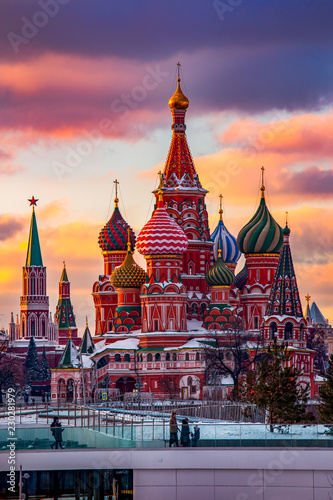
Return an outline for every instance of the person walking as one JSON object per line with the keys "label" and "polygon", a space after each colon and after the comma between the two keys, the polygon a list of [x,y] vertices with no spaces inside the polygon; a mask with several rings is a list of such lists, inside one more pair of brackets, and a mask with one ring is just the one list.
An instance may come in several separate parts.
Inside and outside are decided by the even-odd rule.
{"label": "person walking", "polygon": [[50,445],[52,449],[58,449],[58,444],[62,450],[63,449],[62,442],[62,433],[64,430],[58,417],[54,417],[54,419],[50,427],[53,436],[55,440],[55,442],[54,443]]}
{"label": "person walking", "polygon": [[170,437],[169,446],[170,448],[174,442],[178,448],[179,447],[178,438],[178,434],[177,434],[179,429],[178,428],[176,416],[176,412],[172,412],[172,414],[169,421],[170,433]]}
{"label": "person walking", "polygon": [[197,446],[197,443],[200,438],[200,429],[197,424],[196,426],[195,424],[194,428],[194,432],[191,433],[192,441],[192,446],[195,447]]}
{"label": "person walking", "polygon": [[181,443],[183,447],[188,447],[190,442],[190,430],[188,422],[188,418],[184,418],[182,422],[181,437]]}

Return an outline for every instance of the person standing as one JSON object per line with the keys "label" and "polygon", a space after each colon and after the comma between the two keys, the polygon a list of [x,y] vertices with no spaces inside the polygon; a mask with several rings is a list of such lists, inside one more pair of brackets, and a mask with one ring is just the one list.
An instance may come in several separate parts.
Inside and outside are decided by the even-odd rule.
{"label": "person standing", "polygon": [[192,441],[192,446],[195,447],[197,446],[197,443],[200,438],[200,429],[197,424],[194,427],[194,431],[195,432],[191,433]]}
{"label": "person standing", "polygon": [[184,418],[182,422],[181,437],[181,443],[183,447],[187,447],[189,446],[190,438],[190,430],[188,422],[188,418]]}
{"label": "person standing", "polygon": [[55,440],[55,442],[51,445],[50,445],[52,449],[58,449],[58,444],[62,450],[63,449],[62,442],[62,433],[64,430],[58,417],[54,417],[54,419],[50,427],[52,434]]}
{"label": "person standing", "polygon": [[179,447],[178,438],[178,434],[177,434],[179,429],[178,428],[176,416],[176,412],[172,412],[172,414],[169,421],[170,433],[170,437],[169,446],[170,448],[174,442],[178,448]]}

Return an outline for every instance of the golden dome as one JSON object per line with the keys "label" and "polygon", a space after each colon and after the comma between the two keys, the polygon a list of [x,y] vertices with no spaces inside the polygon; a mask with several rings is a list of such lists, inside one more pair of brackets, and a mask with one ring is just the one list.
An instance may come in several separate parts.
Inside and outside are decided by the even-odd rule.
{"label": "golden dome", "polygon": [[179,77],[178,76],[177,83],[177,88],[174,94],[169,100],[168,104],[171,109],[181,110],[185,110],[189,107],[189,102],[188,98],[184,95],[181,89],[180,82],[181,81]]}

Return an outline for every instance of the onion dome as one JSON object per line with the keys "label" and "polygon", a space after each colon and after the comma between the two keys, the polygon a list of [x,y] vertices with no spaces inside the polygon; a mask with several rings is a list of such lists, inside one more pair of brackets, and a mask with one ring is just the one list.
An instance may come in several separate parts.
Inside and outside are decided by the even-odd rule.
{"label": "onion dome", "polygon": [[265,189],[264,185],[262,183],[261,190],[262,191],[260,204],[256,212],[250,221],[239,232],[237,240],[238,246],[242,253],[248,254],[255,253],[259,254],[266,253],[279,253],[283,242],[282,228],[279,226],[270,213],[266,205],[264,193]]}
{"label": "onion dome", "polygon": [[154,212],[151,218],[142,229],[137,238],[137,250],[143,255],[169,255],[182,254],[186,251],[188,244],[188,240],[183,230],[168,213],[164,207],[162,191],[159,191],[159,199],[156,210]]}
{"label": "onion dome", "polygon": [[227,229],[224,224],[222,217],[223,212],[222,207],[222,195],[220,195],[220,211],[219,209],[220,218],[217,226],[211,235],[211,239],[214,243],[213,251],[215,260],[217,260],[218,256],[218,249],[220,244],[221,251],[221,255],[222,259],[225,263],[229,263],[236,264],[241,256],[241,253],[238,248],[236,239]]}
{"label": "onion dome", "polygon": [[177,88],[175,92],[171,98],[170,98],[168,103],[171,110],[185,110],[187,109],[189,105],[189,101],[187,97],[183,94],[180,84],[181,79],[180,78],[179,70],[180,66],[180,63],[178,63],[178,73],[177,84]]}
{"label": "onion dome", "polygon": [[242,270],[236,275],[234,285],[240,290],[242,290],[245,285],[247,284],[248,276],[248,267],[246,262]]}
{"label": "onion dome", "polygon": [[206,282],[211,286],[231,286],[235,279],[235,276],[231,269],[224,263],[222,259],[221,254],[222,253],[221,248],[219,248],[217,261],[213,267],[206,273],[205,278]]}
{"label": "onion dome", "polygon": [[130,236],[132,248],[134,248],[136,239],[133,231],[130,227],[128,223],[124,220],[119,210],[118,205],[119,200],[116,196],[115,200],[115,206],[114,211],[110,219],[103,228],[99,234],[98,243],[103,252],[126,251],[127,247],[127,230],[130,229]]}
{"label": "onion dome", "polygon": [[128,229],[128,244],[127,254],[124,261],[121,266],[115,268],[111,275],[110,280],[112,285],[116,288],[140,288],[146,281],[146,272],[139,266],[135,262],[132,255],[130,237],[130,233]]}

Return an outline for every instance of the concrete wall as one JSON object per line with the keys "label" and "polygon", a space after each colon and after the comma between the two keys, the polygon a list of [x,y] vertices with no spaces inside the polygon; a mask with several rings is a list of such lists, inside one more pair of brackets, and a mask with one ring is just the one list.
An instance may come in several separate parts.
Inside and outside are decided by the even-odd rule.
{"label": "concrete wall", "polygon": [[[157,449],[61,450],[50,451],[17,452],[17,466],[22,465],[23,470],[43,470],[107,468],[134,470],[134,500],[296,500],[333,500],[333,449],[325,449],[294,448],[288,449],[230,449],[203,449],[164,448]],[[8,470],[8,453],[0,452],[0,470]]]}

